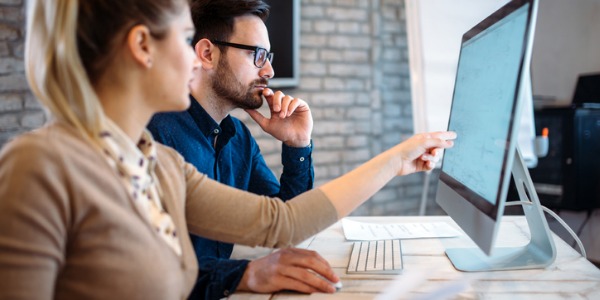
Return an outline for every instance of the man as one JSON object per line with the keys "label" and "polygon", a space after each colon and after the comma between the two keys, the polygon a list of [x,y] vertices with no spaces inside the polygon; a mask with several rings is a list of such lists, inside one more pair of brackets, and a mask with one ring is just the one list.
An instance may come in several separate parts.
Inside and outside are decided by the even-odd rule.
{"label": "man", "polygon": [[[275,76],[271,63],[270,43],[264,21],[268,15],[268,5],[260,0],[193,0],[191,6],[193,19],[197,31],[192,43],[201,65],[191,85],[191,107],[186,112],[155,115],[148,127],[157,140],[176,149],[200,171],[225,184],[259,194],[273,196],[286,200],[312,188],[314,177],[311,155],[312,151],[311,136],[313,121],[309,107],[304,101],[267,88],[269,79]],[[271,292],[283,289],[305,292],[332,291],[330,286],[307,270],[317,268],[330,269],[328,263],[315,252],[299,249],[284,249],[257,260],[229,260],[234,245],[192,236],[200,268],[198,281],[190,298],[219,299],[236,290],[248,290],[256,292]],[[282,142],[282,154],[283,172],[279,183],[266,164],[256,142],[245,125],[239,120],[228,114],[236,108],[243,108],[263,130]],[[256,110],[263,104],[262,96],[266,99],[272,115],[268,119]]]}

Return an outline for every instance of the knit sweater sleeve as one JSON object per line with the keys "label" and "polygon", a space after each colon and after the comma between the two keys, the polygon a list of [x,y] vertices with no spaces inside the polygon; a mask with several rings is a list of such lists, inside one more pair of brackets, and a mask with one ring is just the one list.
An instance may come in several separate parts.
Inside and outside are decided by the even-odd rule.
{"label": "knit sweater sleeve", "polygon": [[180,158],[181,167],[184,171],[186,183],[186,201],[185,205],[186,217],[189,232],[211,239],[234,243],[256,246],[280,248],[295,245],[324,229],[338,220],[337,211],[325,194],[318,188],[303,193],[286,202],[280,201],[276,198],[272,198],[257,195],[230,187],[210,179]]}

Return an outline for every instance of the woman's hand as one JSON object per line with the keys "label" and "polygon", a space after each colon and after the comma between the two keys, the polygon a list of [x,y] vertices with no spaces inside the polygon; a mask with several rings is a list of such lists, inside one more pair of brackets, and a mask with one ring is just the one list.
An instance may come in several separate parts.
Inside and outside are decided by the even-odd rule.
{"label": "woman's hand", "polygon": [[453,141],[457,136],[455,132],[447,132],[437,132],[417,134],[406,140],[392,149],[401,158],[401,165],[397,175],[405,175],[421,171],[432,170],[439,159],[438,155],[442,149],[453,147],[454,142]]}

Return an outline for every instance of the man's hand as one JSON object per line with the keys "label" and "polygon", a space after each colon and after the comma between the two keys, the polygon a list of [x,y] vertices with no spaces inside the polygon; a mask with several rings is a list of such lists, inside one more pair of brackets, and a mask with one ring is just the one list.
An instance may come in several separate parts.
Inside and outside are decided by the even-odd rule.
{"label": "man's hand", "polygon": [[252,118],[263,130],[284,143],[288,146],[299,148],[308,146],[310,142],[313,125],[313,119],[308,105],[304,100],[287,95],[285,95],[280,91],[274,92],[270,89],[264,89],[262,94],[266,100],[270,109],[270,119],[265,117],[256,110],[245,110]]}
{"label": "man's hand", "polygon": [[[322,292],[327,293],[332,293],[336,290],[330,282],[338,282],[339,278],[335,274],[326,260],[321,257],[318,253],[309,250],[294,248],[285,248],[259,259],[250,262],[247,267],[239,285],[237,291],[249,291],[261,293],[269,293],[284,290],[291,290],[306,293]],[[321,279],[317,274],[323,277]]]}

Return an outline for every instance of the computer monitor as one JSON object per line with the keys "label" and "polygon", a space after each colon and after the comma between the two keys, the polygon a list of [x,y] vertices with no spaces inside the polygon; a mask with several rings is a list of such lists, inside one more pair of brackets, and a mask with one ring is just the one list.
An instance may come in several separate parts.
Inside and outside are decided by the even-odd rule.
{"label": "computer monitor", "polygon": [[[480,271],[545,267],[554,261],[555,251],[553,241],[528,172],[517,146],[521,111],[524,100],[531,93],[529,69],[537,9],[537,0],[512,0],[463,35],[458,64],[448,129],[458,133],[454,147],[445,151],[439,179],[436,201],[476,244],[479,248],[461,248],[447,249],[446,253],[456,268],[465,271]],[[514,178],[521,200],[531,204],[523,206],[531,234],[531,241],[527,246],[512,248],[500,248],[493,246],[504,210],[511,174]]]}

